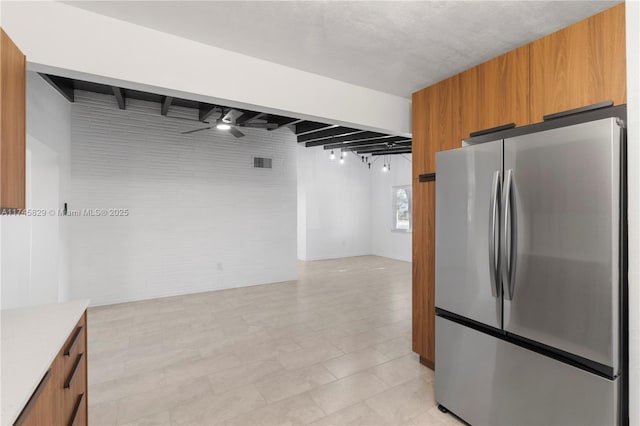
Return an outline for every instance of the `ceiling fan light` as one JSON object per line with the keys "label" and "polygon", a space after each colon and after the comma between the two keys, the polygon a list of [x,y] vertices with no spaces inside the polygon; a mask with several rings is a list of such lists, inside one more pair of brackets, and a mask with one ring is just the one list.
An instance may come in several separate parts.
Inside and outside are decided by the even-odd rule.
{"label": "ceiling fan light", "polygon": [[216,128],[219,130],[228,130],[232,127],[228,124],[224,123],[220,123],[216,125]]}

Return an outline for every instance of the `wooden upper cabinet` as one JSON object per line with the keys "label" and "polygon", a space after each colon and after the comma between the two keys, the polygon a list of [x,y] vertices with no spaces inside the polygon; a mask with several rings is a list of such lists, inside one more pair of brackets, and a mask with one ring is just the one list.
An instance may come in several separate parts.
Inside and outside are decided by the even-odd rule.
{"label": "wooden upper cabinet", "polygon": [[576,108],[610,100],[616,105],[626,103],[626,55],[625,32],[625,5],[623,3],[531,43],[531,116],[533,123],[542,121],[544,115]]}
{"label": "wooden upper cabinet", "polygon": [[525,45],[466,71],[460,74],[461,95],[462,131],[463,137],[468,137],[470,133],[491,128],[510,123],[514,123],[518,126],[530,124],[529,103],[529,46]]}
{"label": "wooden upper cabinet", "polygon": [[0,27],[0,209],[25,209],[26,179],[26,58],[4,31]]}
{"label": "wooden upper cabinet", "polygon": [[460,147],[462,138],[461,125],[461,115],[459,99],[460,95],[460,76],[456,75],[413,94],[412,103],[412,116],[413,136],[412,149],[413,177],[417,178],[420,174],[436,172],[435,152]]}

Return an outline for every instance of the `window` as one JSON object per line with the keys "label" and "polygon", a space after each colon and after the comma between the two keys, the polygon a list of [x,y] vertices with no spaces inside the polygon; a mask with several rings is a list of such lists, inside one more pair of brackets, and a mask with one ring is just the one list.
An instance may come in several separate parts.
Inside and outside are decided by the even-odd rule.
{"label": "window", "polygon": [[402,186],[394,186],[392,189],[392,211],[393,215],[392,220],[392,231],[411,232],[412,228],[412,219],[411,215],[412,211],[412,196],[411,185],[406,185]]}

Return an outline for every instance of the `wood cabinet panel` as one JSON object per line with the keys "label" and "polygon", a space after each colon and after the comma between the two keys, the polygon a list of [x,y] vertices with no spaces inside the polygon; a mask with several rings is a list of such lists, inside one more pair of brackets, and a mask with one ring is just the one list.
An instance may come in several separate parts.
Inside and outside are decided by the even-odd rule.
{"label": "wood cabinet panel", "polygon": [[433,369],[435,360],[435,248],[435,181],[427,182],[420,182],[414,178],[412,190],[413,203],[412,262],[412,350],[419,354],[422,363]]}
{"label": "wood cabinet panel", "polygon": [[25,209],[26,171],[26,58],[4,31],[0,27],[0,208]]}
{"label": "wood cabinet panel", "polygon": [[462,122],[462,137],[468,137],[471,132],[487,129],[514,122],[518,126],[530,124],[529,103],[529,46],[526,45],[472,68],[460,74],[460,82],[461,90],[460,103]]}
{"label": "wood cabinet panel", "polygon": [[623,3],[531,43],[530,61],[531,65],[531,111],[533,123],[542,121],[544,115],[589,105],[599,102],[611,100],[616,104],[626,104],[626,54],[625,31],[625,5]]}
{"label": "wood cabinet panel", "polygon": [[428,150],[428,134],[427,97],[431,92],[428,88],[417,92],[413,93],[412,98],[412,174],[414,179],[417,179],[420,174],[427,172],[428,168],[427,164]]}
{"label": "wood cabinet panel", "polygon": [[436,172],[435,152],[460,147],[462,136],[461,130],[460,89],[460,76],[457,75],[417,92],[413,96],[412,124],[413,138],[412,146],[413,178],[416,179],[420,174]]}

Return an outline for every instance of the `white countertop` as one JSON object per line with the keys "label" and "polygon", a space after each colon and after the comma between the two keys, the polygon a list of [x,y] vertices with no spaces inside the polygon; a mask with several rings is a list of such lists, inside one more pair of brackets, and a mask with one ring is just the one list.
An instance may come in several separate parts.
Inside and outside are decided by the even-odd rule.
{"label": "white countertop", "polygon": [[80,300],[70,302],[4,310],[0,311],[0,344],[1,348],[0,391],[1,408],[0,415],[0,425],[10,425],[14,423],[70,334],[88,306],[88,300]]}

